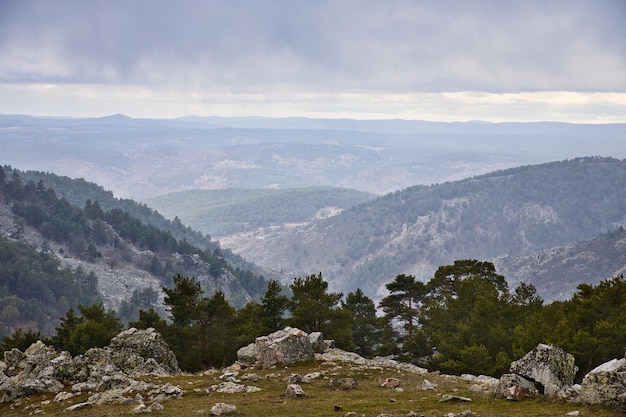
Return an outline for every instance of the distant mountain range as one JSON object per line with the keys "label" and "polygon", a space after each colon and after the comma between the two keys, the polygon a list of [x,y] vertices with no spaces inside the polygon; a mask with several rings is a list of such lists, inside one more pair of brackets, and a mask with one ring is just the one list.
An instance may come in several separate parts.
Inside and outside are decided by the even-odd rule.
{"label": "distant mountain range", "polygon": [[511,167],[592,155],[626,158],[626,124],[582,125],[559,123],[486,123],[482,122],[450,123],[397,120],[375,120],[371,121],[292,118],[284,119],[254,118],[211,118],[189,117],[169,120],[135,119],[120,115],[88,119],[42,118],[14,115],[0,115],[0,140],[3,162],[24,170],[44,171],[94,182],[113,192],[116,196],[142,201],[162,194],[191,189],[222,189],[229,188],[280,189],[322,186],[342,187],[381,195],[416,185],[427,185],[452,181]]}

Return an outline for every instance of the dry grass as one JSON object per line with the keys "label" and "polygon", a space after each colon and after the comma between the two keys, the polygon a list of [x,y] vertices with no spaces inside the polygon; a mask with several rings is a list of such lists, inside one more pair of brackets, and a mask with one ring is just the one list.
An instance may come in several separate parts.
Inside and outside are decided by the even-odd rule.
{"label": "dry grass", "polygon": [[[350,411],[368,417],[375,417],[381,414],[405,416],[411,412],[418,416],[439,416],[471,410],[476,416],[495,417],[566,416],[569,412],[578,411],[582,415],[591,415],[595,417],[614,417],[624,415],[613,410],[547,400],[543,398],[528,398],[520,402],[497,400],[491,394],[476,394],[469,390],[471,383],[460,379],[432,374],[418,375],[400,373],[394,370],[366,369],[346,364],[334,367],[324,363],[299,364],[288,368],[248,371],[260,376],[259,381],[241,381],[242,384],[259,387],[262,391],[246,394],[242,393],[230,394],[213,393],[207,394],[206,389],[221,382],[219,372],[208,375],[185,375],[168,378],[146,378],[148,380],[162,384],[169,382],[183,388],[186,392],[182,399],[163,402],[164,410],[151,413],[155,415],[176,417],[209,415],[211,407],[216,403],[221,402],[237,405],[237,415],[254,417],[329,416],[343,417]],[[91,406],[71,412],[63,411],[70,405],[86,400],[87,394],[58,403],[52,402],[53,396],[44,397],[36,396],[23,399],[17,404],[0,404],[0,415],[8,417],[41,414],[49,415],[105,417],[133,415],[134,404]],[[286,385],[285,379],[294,372],[303,375],[317,371],[323,371],[327,377],[350,377],[358,379],[358,390],[339,391],[329,388],[328,379],[320,378],[301,384],[307,395],[303,398],[288,399],[283,396]],[[389,377],[401,378],[403,391],[399,392],[381,387],[384,380]],[[473,402],[440,402],[441,397],[447,394],[471,398]],[[425,391],[421,389],[424,378],[437,385],[437,390]],[[335,406],[341,407],[341,411],[335,411]],[[241,371],[239,377],[247,372]]]}

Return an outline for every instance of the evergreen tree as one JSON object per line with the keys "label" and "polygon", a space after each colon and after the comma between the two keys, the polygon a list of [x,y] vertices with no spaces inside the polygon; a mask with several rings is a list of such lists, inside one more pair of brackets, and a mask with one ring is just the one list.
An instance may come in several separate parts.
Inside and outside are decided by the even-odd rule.
{"label": "evergreen tree", "polygon": [[352,319],[352,333],[356,352],[365,357],[372,357],[374,348],[380,341],[380,330],[377,325],[376,309],[373,300],[365,295],[361,289],[357,289],[355,292],[351,292],[347,294],[345,302],[343,304],[343,308],[349,312]]}
{"label": "evergreen tree", "polygon": [[201,300],[203,292],[199,282],[194,278],[184,277],[178,273],[173,279],[175,287],[171,288],[163,287],[163,290],[166,295],[164,301],[168,309],[174,325],[179,326],[187,326],[192,324],[198,317],[198,310]]}
{"label": "evergreen tree", "polygon": [[343,293],[328,293],[328,284],[320,273],[316,275],[309,275],[303,279],[298,276],[290,286],[293,295],[290,301],[291,316],[287,321],[290,325],[301,329],[308,333],[321,331],[326,339],[334,339],[338,347],[349,350],[354,346],[349,313],[341,308],[340,303]]}
{"label": "evergreen tree", "polygon": [[266,331],[270,332],[284,328],[286,322],[285,319],[285,313],[289,306],[289,298],[282,294],[282,289],[278,281],[274,280],[270,280],[267,284],[267,288],[265,293],[261,300],[261,307],[260,316],[264,323]]}
{"label": "evergreen tree", "polygon": [[426,294],[426,286],[421,282],[416,280],[414,276],[411,275],[399,274],[393,282],[386,284],[386,288],[389,290],[390,294],[381,300],[380,306],[385,314],[385,316],[392,326],[399,325],[406,331],[406,337],[410,339],[413,335],[413,329],[419,326],[420,310]]}
{"label": "evergreen tree", "polygon": [[308,333],[313,332],[323,332],[331,319],[331,315],[332,310],[338,308],[343,293],[328,293],[328,284],[323,278],[321,272],[320,274],[307,276],[303,279],[298,276],[290,286],[293,294],[290,304],[291,317],[289,321],[292,326],[297,327]]}
{"label": "evergreen tree", "polygon": [[72,308],[68,311],[65,318],[62,317],[60,326],[56,328],[57,332],[51,339],[51,343],[57,350],[65,350],[74,355],[85,353],[89,349],[93,347],[103,347],[109,344],[110,340],[122,330],[121,322],[113,312],[106,312],[102,304],[95,304],[91,306],[84,306],[79,304],[78,308],[82,316],[77,316]]}

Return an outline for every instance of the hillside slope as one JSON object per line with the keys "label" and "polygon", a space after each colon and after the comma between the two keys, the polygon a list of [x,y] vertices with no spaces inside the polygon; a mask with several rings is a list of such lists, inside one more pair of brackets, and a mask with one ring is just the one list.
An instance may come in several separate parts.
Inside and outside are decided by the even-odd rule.
{"label": "hillside slope", "polygon": [[[0,252],[0,307],[7,313],[0,316],[0,332],[19,326],[49,332],[59,316],[78,303],[90,304],[100,298],[107,309],[118,309],[121,304],[143,294],[154,295],[154,301],[140,307],[147,308],[158,305],[162,286],[171,287],[176,273],[196,278],[209,295],[220,290],[234,306],[240,306],[254,298],[259,298],[266,288],[266,280],[250,271],[241,269],[228,262],[217,245],[213,248],[203,249],[192,245],[185,240],[178,240],[169,232],[143,222],[117,207],[105,212],[98,203],[87,200],[83,207],[76,206],[57,196],[54,190],[45,186],[44,182],[22,181],[18,171],[12,171],[11,178],[7,180],[4,170],[0,168],[0,242],[4,248]],[[33,317],[33,311],[43,308],[49,316],[44,327],[39,317]],[[59,278],[55,274],[57,269],[65,271]]]}
{"label": "hillside slope", "polygon": [[580,283],[596,284],[602,280],[626,273],[626,230],[621,227],[611,233],[607,233],[592,239],[579,241],[565,245],[542,250],[535,254],[527,256],[515,257],[504,255],[493,260],[498,272],[504,275],[513,288],[520,282],[532,283],[548,302],[555,299],[564,300],[571,298]]}
{"label": "hillside slope", "polygon": [[[626,161],[607,158],[579,158],[572,160],[515,168],[453,182],[430,186],[418,186],[384,196],[346,211],[335,217],[320,220],[304,227],[275,229],[249,237],[223,238],[222,243],[259,265],[271,265],[293,275],[322,272],[335,290],[349,291],[360,288],[373,297],[380,297],[384,292],[384,285],[400,273],[412,274],[427,281],[438,266],[452,263],[455,259],[492,259],[504,254],[515,257],[532,255],[541,250],[595,237],[601,233],[614,230],[626,222]],[[549,299],[554,294],[541,294]]]}
{"label": "hillside slope", "polygon": [[262,227],[273,227],[288,223],[301,223],[335,215],[343,210],[364,202],[372,200],[377,196],[372,194],[353,190],[334,187],[304,187],[306,188],[273,190],[257,189],[191,190],[163,195],[145,200],[148,205],[155,208],[166,217],[171,218],[177,217],[183,222],[196,230],[201,230],[215,237],[244,232],[249,232]]}

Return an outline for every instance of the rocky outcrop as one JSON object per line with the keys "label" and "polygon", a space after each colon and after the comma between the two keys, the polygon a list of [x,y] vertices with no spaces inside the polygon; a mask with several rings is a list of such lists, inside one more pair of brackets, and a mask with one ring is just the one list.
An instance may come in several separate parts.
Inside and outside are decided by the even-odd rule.
{"label": "rocky outcrop", "polygon": [[[127,400],[126,394],[144,392],[147,398],[164,399],[168,397],[182,395],[182,390],[177,387],[161,387],[157,385],[138,382],[134,378],[145,375],[165,376],[180,373],[176,358],[160,335],[154,329],[140,330],[132,328],[113,338],[110,345],[104,348],[92,348],[82,355],[73,358],[68,352],[59,352],[39,341],[33,344],[24,352],[14,349],[5,353],[4,362],[0,362],[0,401],[5,402],[29,395],[50,393],[57,394],[55,398],[67,399],[78,393],[95,391],[87,403],[103,403]],[[68,392],[63,391],[68,388]]]}

